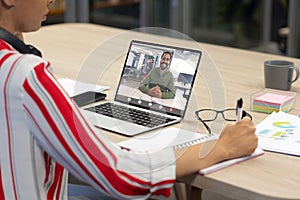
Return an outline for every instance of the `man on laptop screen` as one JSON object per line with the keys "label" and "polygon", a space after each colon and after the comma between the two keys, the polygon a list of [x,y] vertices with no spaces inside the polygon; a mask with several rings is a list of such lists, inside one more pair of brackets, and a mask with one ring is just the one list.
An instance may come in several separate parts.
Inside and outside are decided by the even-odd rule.
{"label": "man on laptop screen", "polygon": [[172,53],[168,51],[164,51],[162,55],[160,60],[160,64],[159,68],[154,68],[145,78],[141,83],[139,87],[139,90],[144,93],[148,94],[149,96],[166,99],[173,99],[175,95],[175,92],[174,79],[173,75],[168,69],[170,65],[172,56]]}

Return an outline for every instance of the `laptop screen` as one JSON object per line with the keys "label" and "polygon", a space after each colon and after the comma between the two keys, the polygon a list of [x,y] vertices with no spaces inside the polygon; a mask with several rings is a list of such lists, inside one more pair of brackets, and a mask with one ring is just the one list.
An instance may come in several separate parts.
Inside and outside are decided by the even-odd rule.
{"label": "laptop screen", "polygon": [[201,51],[182,48],[164,45],[138,41],[133,40],[130,44],[123,69],[115,98],[116,101],[160,112],[166,114],[170,114],[176,116],[183,117],[185,113],[197,71],[201,56]]}

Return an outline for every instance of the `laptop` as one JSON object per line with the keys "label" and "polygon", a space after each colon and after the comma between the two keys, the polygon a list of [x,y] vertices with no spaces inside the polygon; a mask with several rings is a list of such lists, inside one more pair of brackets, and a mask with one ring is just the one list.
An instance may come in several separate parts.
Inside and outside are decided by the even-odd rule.
{"label": "laptop", "polygon": [[[114,98],[114,100],[105,102],[82,109],[83,113],[88,119],[92,123],[97,127],[118,133],[128,136],[132,136],[152,130],[180,122],[184,117],[197,72],[202,53],[198,50],[188,49],[180,47],[158,44],[142,41],[133,40],[130,43],[119,82]],[[160,64],[162,56],[166,51],[170,53],[171,57],[167,70],[172,78],[168,79],[171,84],[165,85],[168,81],[160,81],[164,78],[159,79],[159,83],[145,82],[154,69],[158,73],[162,64]],[[174,95],[164,95],[160,98],[152,95],[151,96],[141,89],[141,86],[148,87],[156,86],[160,88],[162,93],[166,92]]]}

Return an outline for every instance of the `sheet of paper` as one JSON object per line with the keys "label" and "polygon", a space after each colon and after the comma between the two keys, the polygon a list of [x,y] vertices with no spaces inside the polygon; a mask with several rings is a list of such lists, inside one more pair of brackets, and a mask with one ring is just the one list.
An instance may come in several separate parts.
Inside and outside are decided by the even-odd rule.
{"label": "sheet of paper", "polygon": [[300,156],[300,117],[286,113],[279,111],[281,112],[274,112],[271,114],[260,123],[256,127],[256,134],[259,139],[259,146],[265,150],[267,150],[281,153],[295,155]]}
{"label": "sheet of paper", "polygon": [[89,91],[96,91],[101,92],[110,88],[108,86],[104,86],[87,83],[85,83],[66,78],[60,78],[62,79],[58,79],[58,81],[62,86],[69,96],[72,96],[70,97]]}

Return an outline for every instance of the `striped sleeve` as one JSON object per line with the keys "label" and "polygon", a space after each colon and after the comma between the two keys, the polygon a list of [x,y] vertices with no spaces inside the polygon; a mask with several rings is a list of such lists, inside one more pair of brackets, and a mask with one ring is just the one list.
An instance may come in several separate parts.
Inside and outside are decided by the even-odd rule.
{"label": "striped sleeve", "polygon": [[118,199],[132,199],[137,198],[142,199],[159,195],[170,196],[175,177],[175,159],[172,150],[166,150],[155,153],[138,153],[122,150],[110,141],[103,135],[86,121],[79,109],[66,94],[52,75],[50,71],[50,64],[46,62],[41,61],[30,71],[23,85],[24,93],[24,101],[23,106],[30,125],[30,129],[39,146],[50,155],[53,159],[59,163],[79,179],[90,184],[100,191],[105,193]]}

